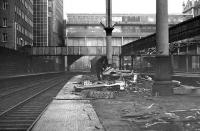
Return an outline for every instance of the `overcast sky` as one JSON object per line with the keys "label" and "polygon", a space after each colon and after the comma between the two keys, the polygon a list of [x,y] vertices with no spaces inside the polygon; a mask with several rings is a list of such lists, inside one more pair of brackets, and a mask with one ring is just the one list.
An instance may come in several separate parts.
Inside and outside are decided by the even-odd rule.
{"label": "overcast sky", "polygon": [[[112,0],[113,6],[112,5],[113,11],[113,13],[124,13],[143,14],[147,14],[147,13],[151,14],[156,12],[156,0]],[[105,0],[63,0],[64,2],[64,12],[65,18],[67,13],[105,13]],[[175,13],[182,13],[182,2],[187,0],[168,0],[168,4],[169,12],[170,14]]]}

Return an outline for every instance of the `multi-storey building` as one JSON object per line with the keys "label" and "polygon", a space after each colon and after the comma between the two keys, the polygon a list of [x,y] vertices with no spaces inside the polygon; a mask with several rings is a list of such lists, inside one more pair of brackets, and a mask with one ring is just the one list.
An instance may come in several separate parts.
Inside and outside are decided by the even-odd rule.
{"label": "multi-storey building", "polygon": [[48,17],[48,23],[49,21],[48,26],[48,39],[50,47],[52,45],[63,45],[64,43],[64,36],[63,38],[64,34],[63,35],[64,31],[64,28],[63,30],[64,25],[63,16],[63,0],[49,0],[48,7],[48,11],[49,9],[48,14],[49,12]]}
{"label": "multi-storey building", "polygon": [[183,14],[189,14],[193,16],[194,17],[200,15],[200,0],[189,0],[185,3],[183,3]]}
{"label": "multi-storey building", "polygon": [[[63,24],[63,0],[33,0],[34,13],[33,16],[34,21],[33,32],[34,36],[33,43],[34,46],[56,46],[64,44],[64,38],[63,31],[64,33]],[[58,57],[47,57],[47,59],[50,59],[55,61],[55,66],[56,70],[58,70],[61,68],[56,65],[63,65],[60,63],[64,63],[64,59],[62,59]]]}
{"label": "multi-storey building", "polygon": [[34,38],[33,45],[36,46],[48,46],[48,0],[33,0],[33,10],[34,12],[33,17],[34,25],[33,30]]}
{"label": "multi-storey building", "polygon": [[0,3],[0,46],[7,47],[5,48],[17,49],[25,45],[32,45],[33,43],[33,0],[1,0]]}
{"label": "multi-storey building", "polygon": [[[76,50],[75,48],[79,46],[83,47],[84,46],[106,46],[106,37],[105,32],[103,28],[100,23],[100,22],[105,23],[106,18],[104,14],[68,14],[67,17],[67,22],[66,29],[67,35],[65,44],[70,48],[74,48],[74,52]],[[121,46],[151,34],[156,32],[156,16],[153,14],[113,14],[112,19],[115,26],[113,31],[112,42],[113,49],[116,54],[119,54],[121,50]],[[172,26],[187,19],[191,16],[185,15],[169,15],[169,25]],[[117,66],[119,66],[119,58],[116,56],[114,56],[113,59]],[[89,62],[89,60],[84,60],[84,62]],[[72,65],[72,69],[77,67]],[[84,65],[79,63],[76,65]],[[89,65],[91,64],[86,63],[85,65]]]}
{"label": "multi-storey building", "polygon": [[63,43],[63,4],[63,0],[33,0],[34,2],[34,13],[33,17],[34,21],[34,26],[33,30],[34,36],[34,43],[33,41],[34,46],[54,46]]}

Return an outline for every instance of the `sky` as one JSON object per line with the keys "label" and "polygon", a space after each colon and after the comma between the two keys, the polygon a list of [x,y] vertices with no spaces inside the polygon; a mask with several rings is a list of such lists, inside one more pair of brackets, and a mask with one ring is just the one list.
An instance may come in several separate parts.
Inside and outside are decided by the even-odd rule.
{"label": "sky", "polygon": [[[156,11],[156,0],[112,0],[112,9],[113,13],[119,13],[124,14],[122,13],[133,14],[154,14]],[[105,1],[107,0],[63,0],[64,2],[64,16],[66,19],[66,14],[69,13],[91,13],[89,14],[96,13],[105,13],[105,6],[106,8]],[[185,0],[168,0],[168,10],[170,14],[178,14],[182,13],[182,7],[183,1],[187,1]]]}

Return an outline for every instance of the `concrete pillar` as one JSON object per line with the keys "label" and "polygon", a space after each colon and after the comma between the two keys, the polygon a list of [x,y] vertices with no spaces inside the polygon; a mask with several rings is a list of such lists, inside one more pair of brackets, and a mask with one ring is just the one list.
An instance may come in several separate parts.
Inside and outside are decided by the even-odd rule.
{"label": "concrete pillar", "polygon": [[112,46],[112,31],[114,28],[112,26],[112,0],[106,0],[106,27],[104,28],[106,32],[106,54],[109,66],[110,65],[112,65],[112,53],[113,55]]}
{"label": "concrete pillar", "polygon": [[186,53],[185,60],[186,58],[186,72],[189,72],[189,57]]}
{"label": "concrete pillar", "polygon": [[131,57],[131,69],[132,71],[134,67],[133,66],[133,61],[134,57],[132,55]]}
{"label": "concrete pillar", "polygon": [[124,70],[125,69],[124,66],[124,56],[122,56],[122,69]]}
{"label": "concrete pillar", "polygon": [[169,37],[168,33],[169,35],[168,26],[168,0],[156,0],[156,38],[157,48],[157,52],[159,55],[163,55],[168,56],[169,54]]}
{"label": "concrete pillar", "polygon": [[169,54],[169,41],[168,22],[168,0],[156,0],[156,38],[157,54],[156,58],[155,75],[155,82],[153,86],[152,93],[154,95],[166,96],[174,94],[173,93],[172,84],[171,80],[172,72],[171,62]]}
{"label": "concrete pillar", "polygon": [[112,32],[113,28],[107,27],[106,29],[105,27],[106,35],[106,54],[109,66],[110,65],[112,65],[112,57],[113,53],[112,44]]}
{"label": "concrete pillar", "polygon": [[120,56],[120,68],[121,70],[124,69],[124,56]]}
{"label": "concrete pillar", "polygon": [[65,69],[66,67],[67,71],[70,71],[70,66],[68,57],[70,56],[65,56]]}
{"label": "concrete pillar", "polygon": [[122,67],[122,63],[121,65],[122,61],[121,56],[119,56],[119,68],[121,71]]}

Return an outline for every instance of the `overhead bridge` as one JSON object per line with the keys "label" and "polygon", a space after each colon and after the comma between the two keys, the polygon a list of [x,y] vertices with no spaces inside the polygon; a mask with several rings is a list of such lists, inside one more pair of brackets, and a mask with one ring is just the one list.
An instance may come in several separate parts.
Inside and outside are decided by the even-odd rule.
{"label": "overhead bridge", "polygon": [[[106,46],[61,46],[43,46],[39,47],[34,47],[26,48],[25,50],[32,56],[70,56],[74,55],[79,56],[102,56],[106,55]],[[119,46],[113,46],[113,55],[118,56],[121,54],[121,47]]]}
{"label": "overhead bridge", "polygon": [[[169,28],[169,41],[170,43],[182,40],[191,38],[196,36],[200,34],[200,16],[197,16],[197,17],[190,19],[176,25]],[[153,34],[146,37],[132,42],[123,46],[122,47],[122,55],[127,56],[133,55],[138,51],[145,49],[146,49],[157,46],[156,45],[156,33]]]}

